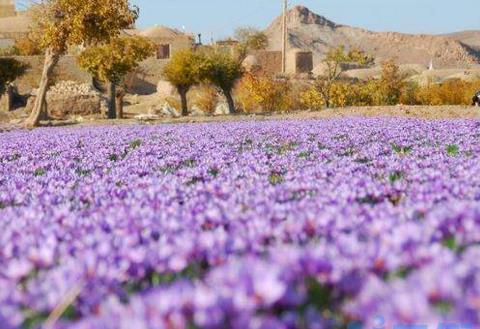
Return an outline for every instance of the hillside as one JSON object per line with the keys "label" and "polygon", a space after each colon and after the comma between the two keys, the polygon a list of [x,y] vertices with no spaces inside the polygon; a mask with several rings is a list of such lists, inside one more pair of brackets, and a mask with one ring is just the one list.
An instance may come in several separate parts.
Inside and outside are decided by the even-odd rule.
{"label": "hillside", "polygon": [[[398,64],[419,64],[427,66],[432,59],[436,68],[463,68],[480,63],[480,39],[476,37],[476,33],[480,34],[480,32],[473,31],[449,35],[416,35],[393,32],[374,32],[359,28],[338,24],[312,12],[308,8],[301,6],[296,6],[288,12],[287,18],[289,27],[288,44],[289,48],[298,48],[310,50],[314,53],[314,64],[318,64],[324,54],[329,48],[344,45],[348,47],[357,47],[375,56],[378,62],[391,58],[396,58]],[[270,43],[270,50],[281,50],[282,30],[281,17],[277,17],[266,30]]]}
{"label": "hillside", "polygon": [[469,31],[464,31],[443,35],[446,37],[457,41],[473,49],[477,52],[477,56],[480,56],[480,31],[471,30]]}

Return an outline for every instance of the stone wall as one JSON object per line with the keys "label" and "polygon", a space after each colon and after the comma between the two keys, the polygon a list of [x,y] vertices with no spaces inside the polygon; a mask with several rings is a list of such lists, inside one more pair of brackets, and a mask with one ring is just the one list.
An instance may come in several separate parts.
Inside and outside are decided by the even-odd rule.
{"label": "stone wall", "polygon": [[[163,67],[169,60],[161,60],[151,57],[143,62],[138,69],[127,76],[126,81],[129,92],[137,94],[150,94],[155,92],[158,81],[161,80]],[[44,60],[43,56],[17,56],[16,59],[29,65],[29,68],[26,74],[15,82],[20,94],[30,94],[32,90],[37,88],[42,73]],[[87,73],[80,69],[76,61],[76,56],[63,56],[60,60],[58,65],[55,70],[53,79],[54,83],[60,81],[74,81],[78,83],[91,83],[91,76]]]}
{"label": "stone wall", "polygon": [[[313,57],[312,52],[308,51],[297,50],[292,50],[287,53],[286,64],[286,73],[290,75],[303,74],[311,73],[313,69]],[[259,69],[259,73],[269,75],[277,75],[281,73],[282,69],[282,51],[265,51],[256,51],[251,54],[255,59],[255,64]]]}
{"label": "stone wall", "polygon": [[[27,94],[32,92],[32,90],[37,88],[42,74],[44,60],[43,56],[17,56],[16,59],[29,65],[29,67],[25,75],[15,81],[15,84],[18,88],[19,94]],[[91,82],[91,78],[89,74],[81,70],[77,65],[75,56],[63,56],[60,60],[54,72],[53,82],[62,81],[73,81],[81,83],[87,83]]]}
{"label": "stone wall", "polygon": [[256,59],[256,63],[258,66],[261,74],[271,75],[275,75],[281,73],[282,63],[282,51],[256,51],[252,53]]}
{"label": "stone wall", "polygon": [[[156,92],[157,84],[162,78],[162,72],[164,67],[169,60],[162,60],[155,57],[151,57],[141,63],[138,69],[128,75],[126,78],[127,91],[133,94],[148,95]],[[43,69],[43,56],[17,56],[16,59],[30,65],[26,74],[15,82],[20,94],[29,94],[32,90],[37,88]],[[69,55],[61,58],[54,72],[54,83],[61,81],[73,81],[79,83],[90,83],[92,79],[89,74],[80,69],[76,61],[76,57]],[[261,73],[269,75],[275,75],[281,73],[282,55],[280,51],[257,51],[252,54],[255,56],[256,62],[261,69]],[[308,73],[312,71],[312,57],[311,52],[296,51],[287,55],[287,73],[291,74]]]}
{"label": "stone wall", "polygon": [[128,91],[133,94],[148,95],[156,92],[157,85],[160,80],[162,80],[162,72],[164,67],[168,62],[170,60],[160,60],[152,57],[142,62],[137,70],[131,73],[127,76],[125,80],[127,87]]}
{"label": "stone wall", "polygon": [[[62,81],[51,87],[47,94],[47,112],[49,118],[61,120],[71,118],[77,116],[81,116],[98,115],[102,113],[102,108],[106,108],[103,96],[92,87],[90,83],[77,83],[73,81]],[[30,97],[25,112],[30,113],[33,108],[35,100],[35,96]]]}

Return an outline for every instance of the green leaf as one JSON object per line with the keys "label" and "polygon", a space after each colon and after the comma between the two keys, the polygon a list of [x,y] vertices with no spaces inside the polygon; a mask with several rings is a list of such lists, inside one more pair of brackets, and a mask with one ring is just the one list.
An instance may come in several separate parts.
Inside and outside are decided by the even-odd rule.
{"label": "green leaf", "polygon": [[447,144],[446,150],[447,154],[452,157],[457,156],[459,153],[459,146],[454,144],[449,144],[448,146]]}
{"label": "green leaf", "polygon": [[36,170],[35,168],[34,175],[36,177],[42,176],[46,174],[46,170],[43,168],[37,168]]}
{"label": "green leaf", "polygon": [[451,236],[443,240],[442,245],[447,248],[453,251],[457,250],[458,246],[455,236]]}
{"label": "green leaf", "polygon": [[268,179],[271,185],[278,185],[284,182],[285,180],[282,174],[280,173],[272,172],[269,177]]}
{"label": "green leaf", "polygon": [[141,146],[142,142],[142,140],[138,139],[136,139],[132,141],[129,144],[129,148],[133,150]]}
{"label": "green leaf", "polygon": [[454,306],[453,305],[451,302],[443,300],[442,300],[434,303],[434,306],[437,311],[441,314],[444,315],[448,315],[452,311]]}
{"label": "green leaf", "polygon": [[404,173],[401,171],[395,171],[391,173],[390,172],[389,179],[390,183],[393,184],[398,181],[404,178]]}
{"label": "green leaf", "polygon": [[401,155],[406,155],[410,154],[413,149],[413,147],[411,146],[402,146],[394,143],[392,144],[391,145],[393,150],[396,154]]}
{"label": "green leaf", "polygon": [[111,161],[114,162],[118,161],[119,157],[117,154],[112,154],[107,158]]}

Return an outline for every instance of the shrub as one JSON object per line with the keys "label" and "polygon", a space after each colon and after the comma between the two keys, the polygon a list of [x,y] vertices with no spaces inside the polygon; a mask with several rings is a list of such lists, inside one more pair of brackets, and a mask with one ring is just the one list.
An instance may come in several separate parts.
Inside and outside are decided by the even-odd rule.
{"label": "shrub", "polygon": [[317,90],[322,94],[326,107],[333,107],[337,104],[329,98],[332,95],[336,95],[337,99],[341,104],[346,102],[345,98],[341,95],[342,91],[338,89],[344,84],[337,84],[343,72],[343,63],[356,63],[362,65],[369,66],[374,63],[374,58],[371,56],[358,49],[351,49],[347,52],[344,46],[339,46],[328,51],[323,61],[326,71],[323,75],[318,78],[316,85]]}
{"label": "shrub", "polygon": [[415,95],[415,103],[422,105],[470,105],[472,97],[476,91],[480,89],[480,81],[469,82],[458,80],[452,80],[439,84],[429,84],[429,85],[417,88]]}
{"label": "shrub", "polygon": [[342,82],[338,82],[331,85],[329,98],[330,100],[330,107],[344,107],[352,105],[353,100],[353,96],[351,88],[351,84]]}
{"label": "shrub", "polygon": [[312,87],[300,94],[300,100],[304,105],[307,108],[311,110],[315,110],[317,111],[323,109],[325,105],[325,101],[323,95],[314,87]]}
{"label": "shrub", "polygon": [[399,103],[405,83],[404,84],[405,77],[400,71],[399,67],[392,58],[382,63],[382,72],[381,77],[376,83],[376,92],[374,93],[373,100],[374,105],[396,105]]}
{"label": "shrub", "polygon": [[0,58],[0,94],[4,93],[8,85],[24,74],[29,66],[13,58]]}
{"label": "shrub", "polygon": [[236,93],[239,106],[242,111],[246,113],[264,112],[285,111],[289,110],[291,105],[289,96],[291,85],[288,80],[282,80],[276,79],[266,76],[255,76],[251,74],[246,74],[237,86]]}
{"label": "shrub", "polygon": [[206,113],[211,114],[215,112],[215,108],[219,100],[219,96],[217,90],[213,86],[206,84],[202,84],[192,90],[191,103]]}
{"label": "shrub", "polygon": [[[328,96],[330,107],[362,106],[368,106],[373,104],[373,100],[372,95],[377,87],[376,83],[373,81],[365,82],[337,81],[330,86]],[[326,106],[325,98],[323,93],[317,85],[314,85],[308,90],[302,93],[300,97],[306,107],[313,110],[320,110]]]}
{"label": "shrub", "polygon": [[311,85],[310,83],[305,81],[300,80],[290,81],[285,81],[288,86],[286,93],[283,97],[283,105],[280,107],[282,111],[291,111],[306,110],[310,108],[301,100],[301,95],[306,92],[310,89]]}
{"label": "shrub", "polygon": [[31,56],[42,55],[44,51],[41,47],[40,43],[33,37],[33,36],[29,35],[27,36],[21,37],[15,40],[15,44],[12,48],[16,55],[25,56]]}
{"label": "shrub", "polygon": [[400,97],[399,102],[400,104],[411,105],[419,105],[416,95],[419,88],[418,84],[414,82],[405,82]]}

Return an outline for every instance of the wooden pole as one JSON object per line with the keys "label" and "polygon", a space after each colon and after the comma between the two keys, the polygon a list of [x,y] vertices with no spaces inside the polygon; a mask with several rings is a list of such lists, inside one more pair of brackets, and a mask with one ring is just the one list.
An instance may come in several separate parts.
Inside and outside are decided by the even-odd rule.
{"label": "wooden pole", "polygon": [[288,0],[284,0],[282,22],[283,20],[282,29],[282,74],[286,74],[286,63],[287,43],[288,32],[287,29],[287,16],[288,4]]}

